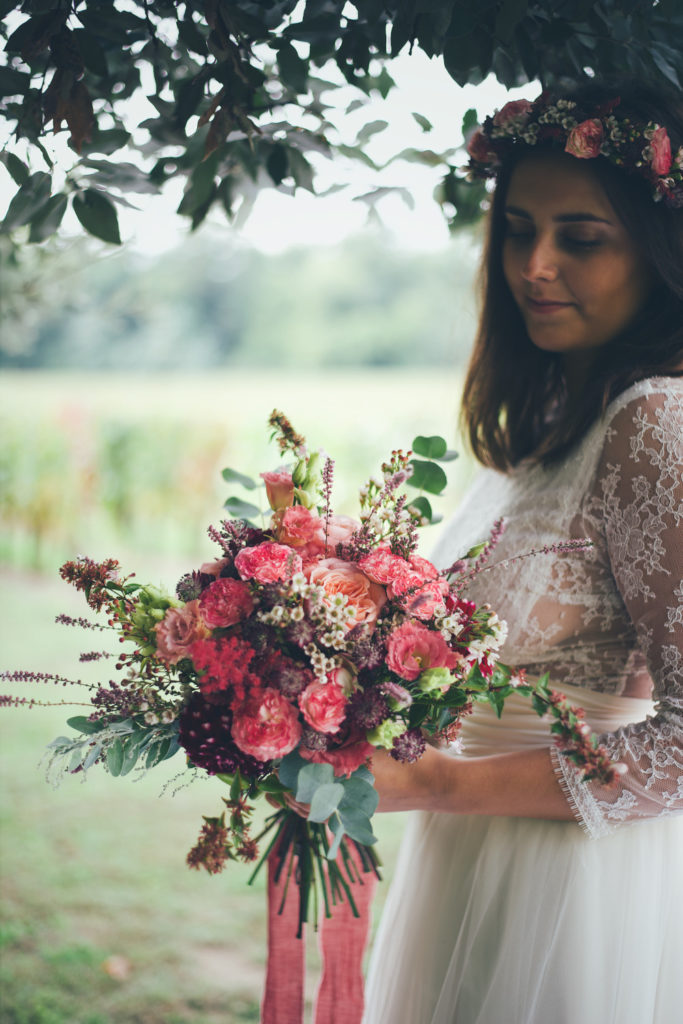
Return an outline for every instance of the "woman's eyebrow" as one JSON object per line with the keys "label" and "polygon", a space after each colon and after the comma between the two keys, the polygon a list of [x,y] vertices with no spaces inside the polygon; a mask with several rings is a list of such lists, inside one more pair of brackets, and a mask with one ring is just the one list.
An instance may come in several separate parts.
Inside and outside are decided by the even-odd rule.
{"label": "woman's eyebrow", "polygon": [[[559,215],[553,218],[557,223],[592,222],[610,224],[612,223],[609,219],[603,218],[589,212],[578,212]],[[534,219],[529,212],[519,207],[507,205],[504,212],[508,215],[530,220]]]}

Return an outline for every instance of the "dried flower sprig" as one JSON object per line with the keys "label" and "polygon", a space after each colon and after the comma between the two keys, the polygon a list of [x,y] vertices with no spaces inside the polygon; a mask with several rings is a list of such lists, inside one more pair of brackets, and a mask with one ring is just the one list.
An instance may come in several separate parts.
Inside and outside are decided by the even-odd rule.
{"label": "dried flower sprig", "polygon": [[306,443],[305,437],[295,431],[290,421],[281,411],[274,409],[268,420],[268,424],[273,429],[273,433],[272,437],[276,440],[281,453],[289,451],[300,457]]}

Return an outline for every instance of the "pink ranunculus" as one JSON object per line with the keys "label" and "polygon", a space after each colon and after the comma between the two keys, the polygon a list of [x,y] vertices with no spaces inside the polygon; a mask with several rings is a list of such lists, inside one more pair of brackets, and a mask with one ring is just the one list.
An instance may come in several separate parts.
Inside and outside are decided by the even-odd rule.
{"label": "pink ranunculus", "polygon": [[224,628],[236,624],[249,616],[253,610],[254,604],[248,585],[240,580],[229,578],[219,578],[203,591],[199,599],[200,607],[202,616],[207,625],[213,628]]}
{"label": "pink ranunculus", "polygon": [[189,656],[189,648],[196,641],[208,637],[210,632],[202,618],[200,611],[200,604],[198,600],[192,600],[180,608],[171,607],[166,612],[163,620],[155,626],[157,651],[162,660],[169,664],[175,664],[181,659]]}
{"label": "pink ranunculus", "polygon": [[271,688],[251,692],[245,703],[233,711],[232,737],[235,743],[243,752],[263,761],[280,758],[293,750],[300,741],[302,730],[297,710],[280,692]]}
{"label": "pink ranunculus", "polygon": [[358,561],[358,566],[372,581],[385,585],[389,584],[411,570],[411,565],[407,560],[393,553],[387,545],[381,545]]}
{"label": "pink ranunculus", "polygon": [[356,565],[337,558],[327,558],[314,563],[308,571],[309,582],[323,588],[328,595],[342,594],[346,596],[349,604],[355,608],[355,618],[351,625],[362,623],[373,624],[387,599],[384,588],[370,580]]}
{"label": "pink ranunculus", "polygon": [[434,580],[439,577],[439,573],[435,566],[428,560],[416,554],[411,554],[409,561],[414,570],[422,575],[425,579]]}
{"label": "pink ranunculus", "polygon": [[450,649],[440,633],[429,629],[420,623],[409,620],[389,635],[387,643],[387,664],[391,671],[409,681],[417,679],[425,669],[440,667],[454,668],[459,660],[457,654]]}
{"label": "pink ranunculus", "polygon": [[481,163],[489,163],[495,156],[495,152],[491,149],[490,142],[481,129],[478,129],[470,138],[467,144],[467,151],[470,157],[474,160]]}
{"label": "pink ranunculus", "polygon": [[532,103],[524,99],[508,101],[501,109],[494,114],[493,119],[493,123],[498,127],[502,127],[506,125],[511,121],[517,121],[521,119],[527,120],[526,115],[528,115],[532,108]]}
{"label": "pink ranunculus", "polygon": [[447,581],[442,578],[427,580],[418,572],[411,572],[398,577],[389,587],[389,597],[398,598],[403,609],[410,614],[422,620],[427,620],[432,618],[437,607],[444,604],[449,588]]}
{"label": "pink ranunculus", "polygon": [[300,557],[291,547],[273,542],[264,542],[254,547],[243,547],[235,558],[235,566],[242,579],[252,579],[265,584],[288,580],[302,569],[302,561]]}
{"label": "pink ranunculus", "polygon": [[296,548],[302,547],[316,540],[322,548],[322,534],[323,524],[321,518],[304,506],[298,505],[285,509],[279,518],[279,522],[277,535],[280,542]]}
{"label": "pink ranunculus", "polygon": [[344,720],[348,703],[348,698],[341,680],[336,679],[336,674],[346,670],[339,669],[329,675],[325,682],[315,681],[307,686],[299,697],[298,702],[307,723],[318,732],[329,734],[337,732]]}
{"label": "pink ranunculus", "polygon": [[565,152],[580,159],[589,159],[599,157],[604,135],[602,122],[597,119],[589,119],[582,122],[571,130],[565,146]]}
{"label": "pink ranunculus", "polygon": [[335,776],[349,776],[358,768],[367,761],[372,754],[374,749],[365,739],[357,734],[353,734],[338,747],[327,750],[310,750],[302,745],[299,750],[302,757],[315,763],[327,763],[333,766]]}
{"label": "pink ranunculus", "polygon": [[293,505],[294,497],[294,486],[291,473],[284,470],[260,473],[265,483],[267,497],[270,507],[276,511],[287,508]]}
{"label": "pink ranunculus", "polygon": [[653,133],[650,144],[651,156],[651,166],[654,172],[658,175],[667,175],[671,169],[672,161],[671,144],[665,127],[658,126]]}
{"label": "pink ranunculus", "polygon": [[223,569],[230,564],[230,559],[226,558],[203,563],[200,568],[200,573],[207,575],[212,575],[216,577],[219,577]]}

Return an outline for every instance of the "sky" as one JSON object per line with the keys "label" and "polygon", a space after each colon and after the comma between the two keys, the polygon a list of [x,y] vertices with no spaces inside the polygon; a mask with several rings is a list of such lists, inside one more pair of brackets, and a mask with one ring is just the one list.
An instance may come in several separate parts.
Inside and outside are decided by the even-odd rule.
{"label": "sky", "polygon": [[[299,188],[293,197],[264,188],[246,221],[230,228],[245,243],[265,252],[282,252],[294,245],[332,245],[367,228],[368,205],[353,198],[381,185],[400,186],[410,192],[412,209],[396,194],[381,199],[377,207],[386,234],[401,248],[435,251],[448,245],[449,237],[444,217],[431,195],[440,177],[440,171],[405,161],[395,161],[378,173],[353,161],[332,161],[317,157],[316,189],[321,192],[333,185],[346,183],[345,190],[326,197],[315,197]],[[373,120],[388,121],[388,127],[369,141],[367,151],[379,164],[406,147],[422,147],[441,152],[462,143],[460,125],[466,109],[474,106],[481,118],[512,98],[537,95],[537,83],[508,93],[492,76],[479,86],[459,87],[448,75],[440,58],[430,59],[419,49],[411,55],[405,54],[389,62],[388,68],[397,85],[384,101],[379,95],[357,112],[345,116],[342,110],[358,92],[339,90],[340,111],[332,117],[346,141],[352,142],[356,129]],[[130,196],[138,210],[119,209],[122,237],[136,250],[152,255],[180,244],[188,232],[187,221],[174,213],[182,194],[182,181],[170,182],[161,196]],[[67,169],[74,159],[66,144],[66,131],[46,141],[58,168]],[[4,168],[0,168],[0,213],[5,211],[15,187]],[[208,232],[225,232],[226,221],[222,213],[215,210],[208,219]],[[141,122],[154,109],[140,96],[132,120]],[[425,134],[412,115],[416,111],[430,121],[434,130]],[[66,231],[82,231],[69,211],[73,222],[65,221]]]}

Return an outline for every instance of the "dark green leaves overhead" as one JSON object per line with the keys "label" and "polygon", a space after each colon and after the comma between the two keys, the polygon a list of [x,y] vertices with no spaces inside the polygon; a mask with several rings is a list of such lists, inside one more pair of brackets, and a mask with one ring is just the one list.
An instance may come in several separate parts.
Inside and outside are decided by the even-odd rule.
{"label": "dark green leaves overhead", "polygon": [[[358,0],[352,7],[343,0],[274,1],[229,0],[130,0],[124,5],[97,0],[20,2],[0,4],[8,60],[0,75],[8,142],[0,158],[16,190],[1,229],[9,232],[29,225],[30,239],[40,243],[58,228],[70,201],[84,229],[113,244],[120,240],[113,201],[158,188],[174,176],[187,183],[179,211],[196,228],[216,205],[231,216],[243,201],[245,210],[261,187],[316,189],[311,152],[337,153],[375,166],[366,148],[384,123],[375,120],[359,127],[355,145],[330,139],[327,112],[345,81],[357,88],[356,110],[373,94],[386,97],[395,84],[387,67],[392,56],[412,48],[441,59],[457,84],[479,83],[491,73],[508,88],[536,80],[546,86],[567,78],[578,80],[594,72],[681,88],[683,81],[683,7],[680,0],[416,0]],[[443,180],[435,195],[453,225],[467,224],[481,215],[483,192],[465,186],[458,174],[462,153],[436,153],[427,144],[401,156],[443,168]],[[60,198],[48,189],[50,158],[42,135],[65,130],[75,157]],[[144,97],[155,109],[140,125],[136,105],[124,104],[132,96]],[[418,110],[412,115],[427,137],[432,125]],[[298,107],[302,117],[282,113]]]}

